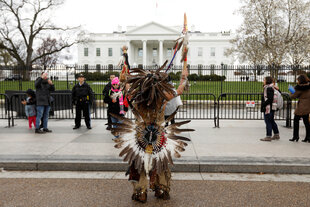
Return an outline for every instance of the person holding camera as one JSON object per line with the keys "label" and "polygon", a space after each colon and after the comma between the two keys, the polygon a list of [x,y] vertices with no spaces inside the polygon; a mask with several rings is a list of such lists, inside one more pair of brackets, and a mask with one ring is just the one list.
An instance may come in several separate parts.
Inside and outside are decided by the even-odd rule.
{"label": "person holding camera", "polygon": [[78,83],[73,87],[72,92],[72,101],[76,106],[76,112],[75,125],[73,129],[79,129],[81,125],[81,112],[83,111],[85,122],[87,129],[91,129],[90,111],[90,107],[92,103],[93,97],[93,92],[90,86],[85,82],[85,78],[83,74],[79,74],[78,79],[79,83]]}
{"label": "person holding camera", "polygon": [[[48,79],[48,74],[44,72],[43,72],[40,77],[37,78],[35,82],[36,94],[36,113],[37,111],[36,120],[36,125],[35,133],[41,133],[52,132],[52,131],[48,129],[48,121],[49,113],[51,106],[52,99],[53,99],[50,94],[51,91],[55,91],[55,89],[54,85],[52,81]],[[42,117],[43,119],[43,131],[40,130],[40,121]]]}

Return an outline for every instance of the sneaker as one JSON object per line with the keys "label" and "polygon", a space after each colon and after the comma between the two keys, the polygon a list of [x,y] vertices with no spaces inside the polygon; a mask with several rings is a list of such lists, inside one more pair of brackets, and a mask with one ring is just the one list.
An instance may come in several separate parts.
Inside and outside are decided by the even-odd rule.
{"label": "sneaker", "polygon": [[266,137],[259,140],[262,141],[270,141],[268,142],[272,141],[272,138],[271,137]]}
{"label": "sneaker", "polygon": [[274,134],[274,136],[270,139],[275,140],[279,140],[280,138],[279,134]]}
{"label": "sneaker", "polygon": [[35,129],[35,133],[42,134],[46,133],[45,132],[39,129]]}
{"label": "sneaker", "polygon": [[93,128],[91,126],[87,126],[87,130],[88,128],[89,130]]}
{"label": "sneaker", "polygon": [[79,126],[74,126],[73,130],[78,129],[81,127]]}
{"label": "sneaker", "polygon": [[48,129],[43,129],[43,132],[51,133],[53,131]]}

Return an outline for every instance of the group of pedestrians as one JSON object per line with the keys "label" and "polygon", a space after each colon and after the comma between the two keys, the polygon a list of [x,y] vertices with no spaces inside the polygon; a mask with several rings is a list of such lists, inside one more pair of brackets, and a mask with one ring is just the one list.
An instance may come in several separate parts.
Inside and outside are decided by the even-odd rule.
{"label": "group of pedestrians", "polygon": [[[35,81],[35,86],[36,92],[30,89],[26,91],[27,96],[26,100],[21,101],[25,106],[25,112],[29,122],[29,128],[35,127],[35,133],[43,133],[52,132],[48,127],[48,121],[49,113],[53,99],[50,93],[55,90],[53,82],[48,78],[48,74],[43,72]],[[294,113],[294,120],[293,137],[289,141],[299,141],[299,122],[302,118],[306,131],[306,137],[301,141],[310,143],[310,127],[309,123],[310,105],[310,79],[305,75],[300,75],[297,79],[297,84],[291,94],[291,99],[298,99],[297,106]],[[263,93],[261,103],[261,110],[264,114],[264,119],[266,126],[266,137],[259,140],[266,141],[279,140],[280,136],[279,129],[274,119],[275,113],[278,109],[277,106],[278,96],[281,96],[281,92],[272,77],[265,77],[264,82]],[[112,126],[117,127],[115,123],[120,123],[118,119],[110,116],[112,114],[116,114],[123,117],[129,109],[128,98],[125,92],[120,87],[120,81],[114,74],[110,74],[110,81],[103,90],[104,102],[109,105],[107,111],[108,123],[107,130],[110,130]],[[82,112],[84,117],[87,129],[91,129],[91,123],[90,112],[93,99],[93,92],[90,86],[85,82],[85,78],[83,74],[78,74],[78,83],[72,88],[72,102],[76,107],[75,125],[73,129],[79,129],[81,126]],[[167,117],[179,108],[178,107],[183,104],[179,96],[171,100],[166,106],[165,117]],[[183,94],[183,91],[175,91],[179,94]],[[172,118],[172,123],[175,123]]]}
{"label": "group of pedestrians", "polygon": [[[299,138],[299,122],[302,117],[305,126],[306,132],[305,138],[301,141],[310,143],[310,127],[309,123],[310,105],[310,82],[309,78],[305,75],[300,75],[297,79],[297,84],[291,92],[290,97],[293,99],[298,99],[297,106],[294,113],[294,118],[293,137],[288,141],[294,141],[298,142]],[[278,87],[274,83],[274,79],[271,77],[265,77],[264,82],[264,87],[262,99],[261,104],[261,110],[264,114],[264,119],[266,126],[266,137],[259,140],[264,141],[280,140],[280,135],[278,127],[274,119],[275,112],[278,110],[277,106],[278,96],[281,96],[281,92]],[[275,134],[272,136],[272,132]]]}

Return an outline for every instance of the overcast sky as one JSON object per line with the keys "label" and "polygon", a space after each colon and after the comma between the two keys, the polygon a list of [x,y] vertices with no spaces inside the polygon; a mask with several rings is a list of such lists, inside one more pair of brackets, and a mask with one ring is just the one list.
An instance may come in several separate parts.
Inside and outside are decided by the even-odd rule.
{"label": "overcast sky", "polygon": [[238,28],[241,23],[241,17],[234,13],[240,6],[240,0],[66,0],[65,4],[55,12],[55,23],[63,25],[69,25],[71,26],[80,25],[89,32],[97,32],[110,33],[117,30],[118,25],[122,26],[125,31],[127,26],[138,26],[154,21],[166,26],[174,26],[183,24],[183,15],[185,11],[187,14],[189,30],[194,23],[196,30],[203,32],[216,32],[232,30],[233,31]]}

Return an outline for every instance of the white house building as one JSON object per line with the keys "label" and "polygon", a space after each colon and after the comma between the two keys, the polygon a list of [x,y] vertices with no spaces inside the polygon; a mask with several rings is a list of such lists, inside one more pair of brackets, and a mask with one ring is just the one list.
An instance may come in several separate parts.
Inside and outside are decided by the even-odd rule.
{"label": "white house building", "polygon": [[[151,22],[141,26],[129,26],[125,32],[119,26],[118,31],[111,33],[90,33],[89,36],[90,41],[86,43],[82,43],[78,45],[78,64],[80,65],[101,67],[103,65],[117,65],[119,61],[122,52],[120,48],[124,45],[128,46],[129,63],[133,66],[146,65],[161,65],[167,60],[171,60],[173,55],[173,49],[174,42],[180,35],[182,30],[182,26],[168,27],[155,22]],[[198,31],[196,31],[194,26],[191,26],[189,33],[189,45],[188,64],[193,65],[210,65],[233,64],[233,58],[225,57],[224,53],[227,48],[231,47],[230,41],[234,36],[229,32],[223,32],[205,33]],[[180,65],[180,54],[178,54],[174,61],[174,65]]]}

